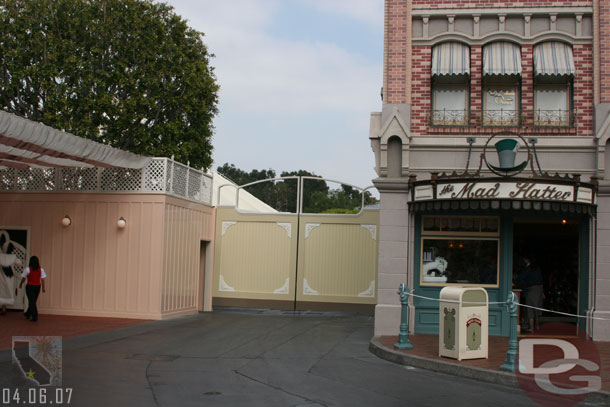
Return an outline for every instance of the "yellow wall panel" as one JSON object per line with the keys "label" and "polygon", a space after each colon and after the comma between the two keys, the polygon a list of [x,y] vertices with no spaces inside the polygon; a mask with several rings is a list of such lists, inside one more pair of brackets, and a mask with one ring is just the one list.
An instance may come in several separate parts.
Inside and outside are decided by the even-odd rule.
{"label": "yellow wall panel", "polygon": [[[375,291],[377,244],[376,237],[377,229],[376,225],[366,224],[318,223],[304,223],[305,229],[299,252],[299,279],[298,300],[303,301],[329,301],[333,302],[344,301],[359,303],[375,303]],[[327,222],[341,219],[327,219]]]}
{"label": "yellow wall panel", "polygon": [[220,266],[215,281],[215,295],[232,297],[238,293],[269,294],[265,298],[278,299],[289,294],[291,275],[292,241],[292,230],[290,226],[290,236],[285,227],[278,225],[278,222],[238,221],[233,224],[225,222],[220,231],[220,245],[222,249],[218,259]]}

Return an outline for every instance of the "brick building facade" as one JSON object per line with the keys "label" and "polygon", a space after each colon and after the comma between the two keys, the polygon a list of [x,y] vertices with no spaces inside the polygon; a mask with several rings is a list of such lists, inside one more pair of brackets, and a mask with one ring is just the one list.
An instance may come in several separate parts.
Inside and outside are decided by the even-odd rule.
{"label": "brick building facade", "polygon": [[[371,114],[370,138],[378,177],[374,181],[381,195],[378,289],[375,326],[375,335],[392,335],[398,332],[400,308],[396,288],[404,282],[418,295],[438,299],[440,289],[448,285],[483,285],[492,302],[505,301],[524,257],[532,257],[544,272],[545,308],[581,316],[559,319],[549,312],[542,315],[543,322],[559,321],[577,325],[596,340],[610,340],[610,213],[610,149],[606,149],[610,127],[610,1],[460,1],[386,0],[382,111]],[[438,303],[416,297],[411,311],[412,331],[424,333],[438,332]],[[508,335],[508,316],[504,306],[490,306],[490,334]],[[514,166],[498,163],[498,141],[514,140],[519,149],[512,157]]]}

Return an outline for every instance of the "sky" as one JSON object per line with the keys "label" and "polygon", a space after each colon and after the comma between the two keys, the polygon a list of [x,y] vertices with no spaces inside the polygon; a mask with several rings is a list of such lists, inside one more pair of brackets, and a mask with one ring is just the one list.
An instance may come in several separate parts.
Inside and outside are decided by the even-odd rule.
{"label": "sky", "polygon": [[204,33],[203,41],[214,56],[211,61],[219,86],[219,115],[214,119],[215,133],[213,140],[213,169],[228,162],[248,172],[253,169],[274,169],[278,175],[283,171],[306,170],[321,176],[362,187],[370,186],[376,175],[374,171],[374,156],[368,139],[370,113],[381,110],[380,90],[382,83],[383,33],[383,0],[165,0],[192,28]]}

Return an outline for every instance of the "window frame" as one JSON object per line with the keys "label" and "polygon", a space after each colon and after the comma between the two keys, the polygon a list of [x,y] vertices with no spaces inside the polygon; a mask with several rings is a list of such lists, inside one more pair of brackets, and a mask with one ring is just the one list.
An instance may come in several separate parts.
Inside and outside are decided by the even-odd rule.
{"label": "window frame", "polygon": [[[483,80],[482,89],[482,96],[481,100],[482,104],[481,108],[482,114],[481,123],[482,127],[491,128],[496,128],[519,127],[522,125],[522,116],[521,112],[522,100],[522,86],[521,75],[500,76],[498,75],[485,75]],[[515,87],[515,109],[507,111],[514,111],[515,115],[514,121],[505,124],[497,123],[499,124],[493,123],[489,124],[489,122],[486,118],[488,110],[487,107],[488,89],[495,87]]]}
{"label": "window frame", "polygon": [[[501,218],[498,216],[472,216],[450,215],[422,215],[420,219],[420,235],[419,283],[420,287],[471,286],[493,288],[499,288],[500,284],[501,244]],[[426,246],[425,240],[446,240],[497,241],[496,264],[496,284],[445,282],[424,281],[424,250]],[[443,230],[442,225],[448,225],[451,219],[478,219],[479,231]],[[438,218],[439,222],[439,230],[425,230],[426,218]],[[495,219],[498,230],[492,231],[482,231],[483,220]]]}
{"label": "window frame", "polygon": [[[430,118],[430,126],[439,128],[448,127],[468,127],[470,122],[471,102],[471,84],[470,75],[464,74],[459,75],[448,75],[438,76],[434,75],[431,79]],[[437,87],[444,85],[462,85],[465,93],[464,110],[464,117],[462,122],[448,121],[439,122],[435,120],[435,113],[437,110],[435,107],[437,101],[436,92]]]}
{"label": "window frame", "polygon": [[[575,127],[574,98],[574,77],[565,75],[555,78],[541,75],[537,75],[534,79],[533,88],[533,124],[535,128],[571,128]],[[567,100],[568,110],[567,108],[568,116],[567,124],[543,124],[536,119],[536,114],[542,110],[548,110],[546,109],[537,109],[537,87],[548,85],[567,86]]]}

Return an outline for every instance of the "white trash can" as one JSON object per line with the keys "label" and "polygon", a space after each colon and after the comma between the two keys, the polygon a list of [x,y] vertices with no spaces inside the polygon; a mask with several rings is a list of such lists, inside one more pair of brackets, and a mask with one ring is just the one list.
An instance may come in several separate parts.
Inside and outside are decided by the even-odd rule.
{"label": "white trash can", "polygon": [[440,293],[439,311],[440,315],[439,334],[439,355],[460,360],[467,359],[488,358],[488,296],[486,290],[480,287],[460,287],[452,286],[443,288]]}

